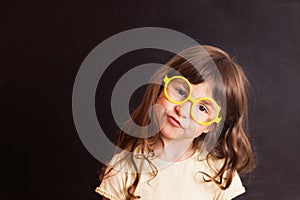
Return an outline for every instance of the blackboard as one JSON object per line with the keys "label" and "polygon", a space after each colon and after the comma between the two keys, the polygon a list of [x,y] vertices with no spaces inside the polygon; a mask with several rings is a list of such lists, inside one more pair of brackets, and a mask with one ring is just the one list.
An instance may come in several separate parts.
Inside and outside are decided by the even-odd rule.
{"label": "blackboard", "polygon": [[[102,164],[87,151],[77,135],[72,116],[72,91],[75,78],[81,63],[93,48],[106,39],[125,30],[141,27],[161,27],[179,31],[204,44],[216,45],[228,51],[243,67],[252,85],[254,94],[250,100],[250,133],[258,164],[257,168],[246,183],[247,193],[235,199],[286,199],[297,200],[300,195],[299,168],[300,139],[299,130],[300,109],[299,81],[300,69],[299,65],[300,45],[300,1],[295,0],[257,1],[218,1],[214,0],[170,1],[98,1],[94,0],[82,1],[41,1],[6,1],[1,3],[1,48],[2,62],[0,68],[0,122],[1,128],[0,151],[0,199],[102,199],[94,190],[99,183],[97,174]],[[107,76],[102,81],[107,84],[114,81],[128,70],[138,65],[149,62],[163,63],[171,57],[170,53],[158,50],[150,49],[131,52],[117,59],[106,72]],[[109,132],[108,136],[113,142],[116,138],[115,133],[117,129],[109,109],[110,103],[109,98],[113,84],[104,91],[104,97],[97,93],[96,106],[100,123]],[[135,107],[143,89],[136,92],[137,100],[130,106]]]}

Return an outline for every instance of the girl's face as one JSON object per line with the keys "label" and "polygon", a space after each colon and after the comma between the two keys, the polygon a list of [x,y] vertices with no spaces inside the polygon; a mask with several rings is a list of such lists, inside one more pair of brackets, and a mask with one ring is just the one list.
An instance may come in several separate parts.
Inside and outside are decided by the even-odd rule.
{"label": "girl's face", "polygon": [[[189,139],[193,139],[199,136],[204,132],[208,132],[208,126],[203,125],[199,124],[193,120],[191,113],[191,109],[192,103],[191,101],[187,101],[182,104],[175,104],[169,101],[166,97],[163,90],[162,90],[156,102],[157,106],[156,113],[157,120],[162,134],[165,138],[174,140]],[[196,99],[203,97],[211,97],[210,92],[205,82],[195,85],[191,84],[192,93],[192,97]]]}

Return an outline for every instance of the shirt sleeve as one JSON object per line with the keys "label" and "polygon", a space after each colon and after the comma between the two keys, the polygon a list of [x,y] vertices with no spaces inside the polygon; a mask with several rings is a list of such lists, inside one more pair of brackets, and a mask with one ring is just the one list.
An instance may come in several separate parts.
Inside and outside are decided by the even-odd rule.
{"label": "shirt sleeve", "polygon": [[107,170],[110,170],[108,174],[106,174],[99,187],[97,187],[95,191],[101,195],[111,200],[119,200],[126,199],[125,193],[126,187],[126,171],[122,167],[122,163],[120,160],[120,154],[115,154],[117,155],[114,155],[107,168]]}
{"label": "shirt sleeve", "polygon": [[246,192],[245,188],[242,184],[241,180],[237,172],[236,171],[233,177],[232,182],[230,185],[226,190],[222,190],[219,195],[217,199],[218,200],[230,200]]}

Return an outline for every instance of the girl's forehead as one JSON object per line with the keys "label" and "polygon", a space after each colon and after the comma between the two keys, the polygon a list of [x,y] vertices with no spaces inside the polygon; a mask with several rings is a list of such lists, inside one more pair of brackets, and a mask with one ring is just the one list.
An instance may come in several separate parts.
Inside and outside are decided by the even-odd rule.
{"label": "girl's forehead", "polygon": [[199,84],[191,84],[192,88],[192,94],[193,98],[197,99],[198,98],[204,97],[208,97],[212,98],[211,91],[209,88],[207,83],[205,82],[203,82]]}

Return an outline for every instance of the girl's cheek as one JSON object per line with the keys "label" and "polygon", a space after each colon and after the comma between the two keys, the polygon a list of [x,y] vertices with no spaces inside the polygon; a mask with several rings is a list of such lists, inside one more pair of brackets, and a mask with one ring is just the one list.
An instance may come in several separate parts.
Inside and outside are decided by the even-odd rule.
{"label": "girl's cheek", "polygon": [[172,103],[171,103],[166,99],[163,97],[162,97],[158,99],[157,98],[156,105],[160,106],[163,113],[164,113],[174,108],[172,108]]}
{"label": "girl's cheek", "polygon": [[160,128],[161,129],[164,125],[166,121],[165,108],[160,104],[155,104],[153,108],[154,108],[154,110],[156,121],[158,124]]}
{"label": "girl's cheek", "polygon": [[191,133],[189,134],[193,134],[196,133],[198,128],[197,129],[197,125],[192,122],[193,123],[189,123],[189,126],[187,130]]}
{"label": "girl's cheek", "polygon": [[187,129],[185,129],[187,135],[188,134],[190,136],[198,137],[202,132],[203,127],[201,126],[197,123],[192,120],[191,119],[189,125]]}

